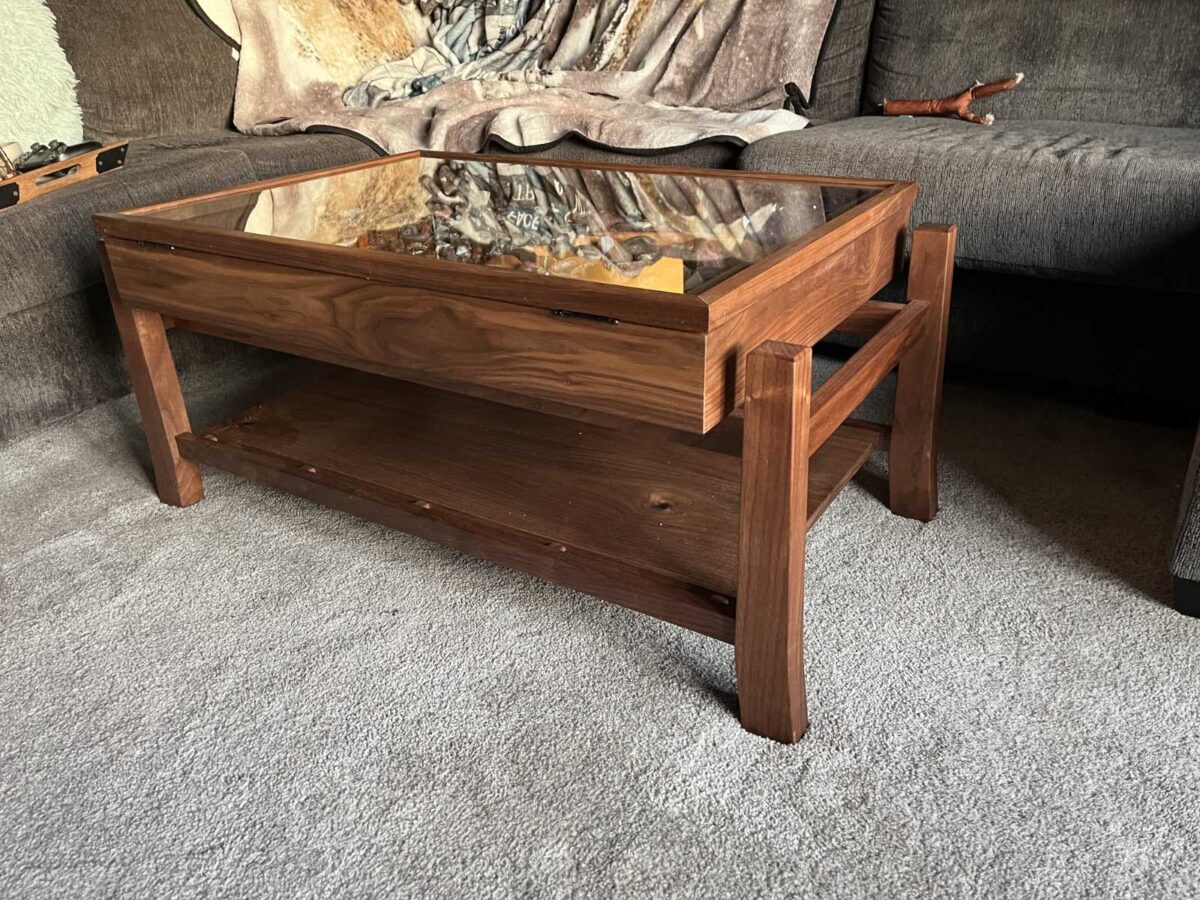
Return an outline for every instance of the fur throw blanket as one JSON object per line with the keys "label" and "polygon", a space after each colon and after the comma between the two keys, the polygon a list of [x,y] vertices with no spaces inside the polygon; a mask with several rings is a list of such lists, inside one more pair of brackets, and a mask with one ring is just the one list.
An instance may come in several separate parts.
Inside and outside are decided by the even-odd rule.
{"label": "fur throw blanket", "polygon": [[416,148],[479,152],[491,139],[512,147],[543,148],[572,133],[607,147],[634,150],[678,148],[703,140],[723,139],[741,143],[804,127],[806,119],[786,107],[789,97],[806,96],[835,0],[339,0],[191,0],[241,48],[234,125],[246,133],[273,135],[334,128],[355,132],[392,154]]}

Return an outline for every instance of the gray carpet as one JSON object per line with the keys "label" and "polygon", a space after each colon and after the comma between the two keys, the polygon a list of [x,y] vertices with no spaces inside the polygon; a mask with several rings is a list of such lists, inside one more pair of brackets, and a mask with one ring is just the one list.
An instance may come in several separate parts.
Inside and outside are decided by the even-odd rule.
{"label": "gray carpet", "polygon": [[[810,535],[807,640],[812,732],[791,748],[744,734],[733,715],[732,648],[606,604],[216,473],[204,503],[183,512],[160,505],[150,490],[132,403],[113,402],[0,449],[0,896],[346,896],[771,896],[1190,897],[1200,892],[1200,624],[1166,607],[1165,557],[1189,436],[1021,397],[953,387],[947,394],[942,516],[927,527],[892,517],[879,501],[881,461],[846,491]],[[198,421],[216,414],[219,387],[237,374],[221,372],[190,388]]]}

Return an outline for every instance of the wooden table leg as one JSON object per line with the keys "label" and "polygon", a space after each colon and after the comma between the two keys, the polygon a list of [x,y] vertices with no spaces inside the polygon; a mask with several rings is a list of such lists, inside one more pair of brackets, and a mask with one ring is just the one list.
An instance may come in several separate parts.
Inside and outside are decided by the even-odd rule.
{"label": "wooden table leg", "polygon": [[956,226],[923,224],[914,231],[908,283],[908,299],[927,301],[929,309],[923,333],[900,360],[889,454],[890,507],[895,514],[923,521],[932,521],[938,510],[937,483],[937,454],[946,341],[956,241]]}
{"label": "wooden table leg", "polygon": [[163,502],[175,506],[186,507],[203,499],[203,485],[199,466],[180,457],[176,441],[178,435],[191,430],[164,324],[159,314],[127,306],[120,299],[104,245],[100,242],[101,261],[114,314],[150,451],[158,494]]}
{"label": "wooden table leg", "polygon": [[735,633],[735,652],[741,724],[748,730],[781,742],[795,742],[803,736],[808,724],[803,666],[803,584],[807,522],[808,440],[812,361],[811,348],[772,342],[757,347],[747,358],[738,585]]}

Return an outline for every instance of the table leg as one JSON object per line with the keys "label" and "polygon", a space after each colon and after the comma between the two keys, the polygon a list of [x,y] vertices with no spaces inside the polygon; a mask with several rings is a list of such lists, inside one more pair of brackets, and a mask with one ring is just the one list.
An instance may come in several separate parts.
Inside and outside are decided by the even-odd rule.
{"label": "table leg", "polygon": [[781,742],[795,742],[803,736],[808,725],[803,666],[803,584],[807,522],[808,439],[812,360],[810,348],[771,342],[756,348],[747,358],[738,585],[735,632],[735,652],[741,722],[746,729]]}
{"label": "table leg", "polygon": [[150,450],[158,495],[163,502],[175,506],[186,507],[203,499],[203,484],[199,466],[181,457],[176,442],[177,435],[191,430],[174,363],[162,318],[159,314],[131,307],[121,301],[103,243],[100,245],[101,260],[119,334]]}
{"label": "table leg", "polygon": [[945,352],[956,241],[956,226],[923,224],[914,231],[908,283],[908,299],[927,301],[929,309],[923,333],[901,358],[898,369],[898,381],[889,452],[890,507],[895,514],[923,521],[932,521],[938,509],[937,484],[937,451]]}

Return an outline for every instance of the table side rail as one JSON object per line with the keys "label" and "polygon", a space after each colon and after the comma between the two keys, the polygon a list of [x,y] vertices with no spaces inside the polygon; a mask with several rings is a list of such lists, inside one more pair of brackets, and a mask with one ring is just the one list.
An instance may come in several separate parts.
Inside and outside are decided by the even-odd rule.
{"label": "table side rail", "polygon": [[810,454],[819,448],[899,363],[905,351],[913,345],[927,323],[929,304],[923,301],[911,301],[892,314],[889,321],[855,353],[823,384],[814,392],[810,416],[809,445]]}
{"label": "table side rail", "polygon": [[551,311],[344,276],[162,247],[144,246],[109,238],[104,242],[122,304],[167,315],[180,324],[219,336],[373,372],[438,385],[479,385],[687,431],[702,430],[705,335],[556,315]]}
{"label": "table side rail", "polygon": [[105,241],[120,241],[160,248],[167,251],[184,250],[305,270],[367,279],[375,282],[430,289],[471,298],[484,298],[520,306],[592,314],[631,323],[688,332],[706,332],[709,322],[709,307],[699,296],[575,279],[550,277],[541,274],[449,260],[431,259],[374,249],[317,243],[245,232],[189,222],[180,222],[128,214],[109,214],[93,217],[97,231]]}
{"label": "table side rail", "polygon": [[901,267],[901,255],[909,219],[909,208],[904,205],[853,240],[841,246],[708,335],[705,393],[705,430],[710,429],[741,404],[744,398],[746,361],[753,349],[766,342],[775,341],[810,347],[835,330],[895,278]]}

